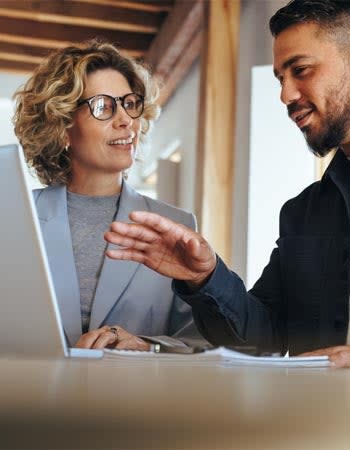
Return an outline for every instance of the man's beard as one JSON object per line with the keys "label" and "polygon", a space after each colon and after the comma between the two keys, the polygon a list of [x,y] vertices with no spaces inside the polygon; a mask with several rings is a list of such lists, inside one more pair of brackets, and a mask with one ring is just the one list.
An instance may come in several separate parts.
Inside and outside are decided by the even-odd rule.
{"label": "man's beard", "polygon": [[313,133],[308,126],[303,127],[301,130],[311,151],[316,155],[322,157],[328,154],[333,148],[338,147],[343,143],[350,130],[350,95],[344,96],[343,94],[340,100],[340,95],[330,94],[328,98],[333,100],[328,100],[326,109],[327,113],[325,122],[319,132]]}

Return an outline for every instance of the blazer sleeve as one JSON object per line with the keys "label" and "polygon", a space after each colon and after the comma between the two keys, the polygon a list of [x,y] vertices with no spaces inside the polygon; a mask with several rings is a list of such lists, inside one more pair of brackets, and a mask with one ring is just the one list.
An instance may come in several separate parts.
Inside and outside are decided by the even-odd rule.
{"label": "blazer sleeve", "polygon": [[202,334],[212,345],[253,345],[261,351],[282,352],[286,351],[286,320],[283,305],[283,299],[281,281],[281,270],[279,249],[275,248],[272,252],[270,259],[261,276],[249,292],[239,276],[228,268],[218,256],[216,268],[206,285],[196,292],[191,292],[185,283],[180,281],[173,281],[173,291],[192,307],[195,323]]}

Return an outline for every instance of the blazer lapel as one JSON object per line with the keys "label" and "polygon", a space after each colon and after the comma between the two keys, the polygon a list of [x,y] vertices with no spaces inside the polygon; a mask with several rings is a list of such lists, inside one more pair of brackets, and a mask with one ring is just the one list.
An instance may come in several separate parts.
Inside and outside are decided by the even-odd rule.
{"label": "blazer lapel", "polygon": [[[103,323],[111,310],[121,297],[131,280],[140,264],[132,261],[124,261],[115,260],[105,257],[94,299],[93,304],[90,325],[90,330],[100,327]],[[144,198],[124,182],[123,185],[116,220],[130,223],[128,215],[132,210],[148,210],[147,204]],[[114,247],[110,243],[107,248]]]}
{"label": "blazer lapel", "polygon": [[82,334],[81,322],[80,299],[80,295],[78,282],[74,260],[67,209],[66,190],[65,185],[45,188],[37,197],[36,204],[39,219],[46,248],[52,277],[64,329],[70,345],[73,346]]}

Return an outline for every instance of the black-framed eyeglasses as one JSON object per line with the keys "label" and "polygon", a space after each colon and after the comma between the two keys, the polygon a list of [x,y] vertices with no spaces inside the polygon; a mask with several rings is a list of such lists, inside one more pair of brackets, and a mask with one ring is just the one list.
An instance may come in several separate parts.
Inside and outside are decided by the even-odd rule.
{"label": "black-framed eyeglasses", "polygon": [[119,101],[122,107],[131,118],[136,119],[142,115],[144,108],[144,97],[135,93],[129,93],[121,97],[114,97],[104,94],[99,94],[89,98],[78,101],[78,107],[86,103],[88,104],[92,116],[101,121],[111,119],[117,111],[117,102]]}

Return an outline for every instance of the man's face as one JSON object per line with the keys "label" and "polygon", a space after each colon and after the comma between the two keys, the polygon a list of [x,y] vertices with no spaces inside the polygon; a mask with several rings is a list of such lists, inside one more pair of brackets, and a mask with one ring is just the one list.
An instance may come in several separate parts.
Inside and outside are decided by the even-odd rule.
{"label": "man's face", "polygon": [[346,153],[350,150],[350,75],[344,56],[340,51],[336,43],[332,41],[323,33],[318,33],[319,25],[312,23],[291,26],[279,34],[274,41],[274,72],[281,84],[281,100],[286,106],[290,117],[302,131],[310,148],[316,153],[322,156],[326,154],[334,147],[341,145]]}

